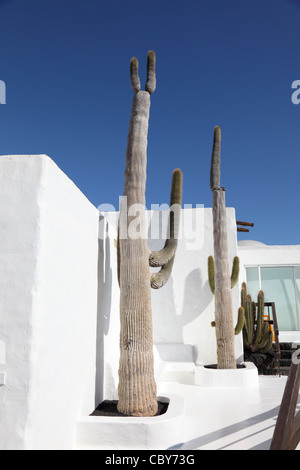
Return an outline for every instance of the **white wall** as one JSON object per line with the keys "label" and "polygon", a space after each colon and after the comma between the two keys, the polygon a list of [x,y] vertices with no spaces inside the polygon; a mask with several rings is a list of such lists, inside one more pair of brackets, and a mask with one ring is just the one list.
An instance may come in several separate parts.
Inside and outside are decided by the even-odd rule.
{"label": "white wall", "polygon": [[93,411],[95,403],[95,356],[96,344],[98,225],[99,213],[48,156],[0,156],[0,341],[5,349],[5,364],[0,365],[0,372],[6,372],[6,383],[0,387],[0,449],[52,449],[71,448],[73,444],[76,417],[80,414],[87,414]]}
{"label": "white wall", "polygon": [[118,383],[119,347],[119,334],[120,330],[119,311],[119,304],[120,294],[117,273],[117,250],[116,246],[117,236],[117,221],[118,213],[100,215],[99,234],[99,255],[98,278],[99,291],[98,302],[97,340],[96,363],[96,399],[97,405],[105,399],[118,399],[117,389]]}
{"label": "white wall", "polygon": [[241,266],[241,282],[246,281],[246,273],[245,266],[261,266],[266,265],[283,266],[300,264],[300,245],[267,245],[253,241],[245,241],[239,242],[238,249],[238,254],[240,258]]}
{"label": "white wall", "polygon": [[[214,297],[208,285],[207,262],[208,256],[213,254],[213,234],[212,209],[208,208],[182,209],[182,230],[171,277],[166,285],[158,290],[152,290],[152,307],[154,343],[159,344],[192,344],[194,348],[194,361],[203,364],[213,363],[217,362],[215,330],[210,324],[214,319]],[[117,280],[116,242],[117,236],[116,226],[118,213],[104,213],[106,229],[101,228],[111,237],[100,245],[105,252],[106,277],[110,282],[102,282],[102,298],[106,300],[99,312],[100,321],[105,325],[102,341],[103,345],[99,350],[104,351],[104,359],[102,375],[105,383],[102,392],[105,399],[117,399],[119,344],[119,288]],[[159,239],[150,239],[151,232],[149,229],[149,247],[152,251],[161,249],[164,244],[167,227],[167,211],[161,212],[149,211],[148,216],[152,223],[159,217],[160,222]],[[229,254],[230,267],[237,250],[235,210],[228,207],[227,212]],[[240,305],[240,287],[238,284],[233,290],[233,308],[236,321],[238,309]],[[243,355],[242,334],[236,337],[236,357],[241,360]],[[108,268],[108,257],[111,268]]]}
{"label": "white wall", "polygon": [[[213,249],[213,224],[211,208],[200,208],[196,209],[183,209],[182,214],[182,222],[183,232],[178,244],[172,275],[167,284],[158,291],[152,290],[152,300],[154,331],[154,343],[182,343],[194,345],[194,359],[196,363],[206,364],[217,362],[215,330],[210,324],[214,319],[214,296],[211,292],[208,284],[207,261],[209,256],[214,254]],[[229,261],[231,268],[233,259],[237,254],[236,230],[235,213],[234,209],[227,208],[227,217]],[[237,286],[232,291],[234,315],[237,316],[239,304],[239,290]],[[148,242],[151,250],[160,249],[164,244],[164,240]],[[236,355],[238,359],[242,354],[241,335],[236,338]],[[163,238],[167,229],[166,225],[163,229]]]}
{"label": "white wall", "polygon": [[[119,354],[119,288],[117,279],[116,220],[117,213],[100,214],[95,208],[48,156],[4,156],[0,157],[0,430],[0,449],[69,449],[73,446],[76,420],[81,415],[89,415],[104,398],[117,398]],[[216,347],[215,330],[210,326],[214,318],[214,297],[208,286],[207,259],[213,252],[212,209],[199,208],[182,210],[182,231],[171,278],[164,288],[152,291],[154,342],[158,344],[182,344],[193,345],[195,363],[216,363]],[[148,212],[150,220],[160,217],[160,233],[156,238],[150,235],[149,247],[153,250],[163,247],[167,226],[167,212]],[[230,264],[237,253],[235,209],[227,209],[229,252]],[[236,318],[239,305],[239,287],[234,287],[233,292],[234,313]],[[240,334],[236,339],[236,355],[239,360],[243,354],[242,339]]]}

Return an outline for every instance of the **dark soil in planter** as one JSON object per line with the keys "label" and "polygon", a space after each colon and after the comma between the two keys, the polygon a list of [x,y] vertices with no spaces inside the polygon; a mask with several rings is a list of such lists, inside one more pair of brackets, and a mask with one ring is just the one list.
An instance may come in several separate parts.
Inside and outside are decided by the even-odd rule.
{"label": "dark soil in planter", "polygon": [[[204,368],[215,369],[217,369],[217,364],[213,364],[209,365],[205,365]],[[244,364],[238,364],[236,365],[237,369],[242,369],[246,367]]]}
{"label": "dark soil in planter", "polygon": [[272,375],[276,372],[274,372],[275,368],[275,350],[273,346],[272,349],[266,354],[257,353],[253,353],[247,350],[244,351],[244,359],[246,362],[250,362],[254,363],[258,370],[259,375]]}
{"label": "dark soil in planter", "polygon": [[[125,414],[119,413],[117,409],[117,405],[118,401],[116,400],[106,400],[101,403],[98,406],[90,416],[116,417],[125,417],[130,416]],[[158,411],[156,415],[155,416],[163,415],[167,411],[169,403],[162,402],[158,401]]]}

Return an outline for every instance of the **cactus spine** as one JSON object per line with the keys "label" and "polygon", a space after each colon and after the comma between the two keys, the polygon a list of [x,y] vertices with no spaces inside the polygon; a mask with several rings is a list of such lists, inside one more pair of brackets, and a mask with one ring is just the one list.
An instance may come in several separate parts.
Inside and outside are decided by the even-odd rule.
{"label": "cactus spine", "polygon": [[[121,203],[118,242],[118,267],[120,290],[120,353],[118,394],[119,392],[118,412],[133,416],[154,416],[157,411],[156,385],[154,375],[153,342],[151,301],[151,287],[158,288],[163,286],[170,276],[177,246],[176,234],[178,221],[169,215],[170,233],[170,239],[166,243],[162,254],[151,254],[147,243],[145,231],[145,197],[147,154],[147,142],[150,106],[150,96],[154,91],[156,86],[155,69],[155,52],[149,51],[147,59],[147,79],[145,92],[140,90],[140,81],[138,73],[138,62],[136,58],[131,59],[130,69],[131,83],[134,92],[127,144],[124,192],[124,197]],[[178,169],[173,172],[171,201],[175,201],[177,205],[181,205],[182,172]],[[139,237],[131,236],[130,227],[135,218],[133,214],[133,208],[137,208],[139,215],[139,222],[142,232]],[[150,266],[153,260],[161,267],[161,271],[151,277]]]}
{"label": "cactus spine", "polygon": [[241,304],[245,310],[245,323],[243,331],[244,347],[254,353],[258,352],[262,354],[265,354],[270,351],[273,341],[273,335],[268,322],[264,321],[264,295],[263,291],[259,291],[257,299],[257,305],[252,301],[251,297],[247,292],[247,288],[246,283],[243,283],[241,293]]}
{"label": "cactus spine", "polygon": [[[209,260],[209,272],[210,286],[215,295],[215,324],[216,330],[218,369],[236,369],[235,346],[235,331],[239,330],[241,325],[235,330],[233,322],[232,297],[231,287],[237,280],[238,273],[237,269],[238,263],[236,259],[233,265],[232,275],[230,275],[228,259],[228,247],[225,196],[225,188],[220,187],[221,140],[221,130],[217,125],[214,130],[213,149],[212,153],[210,179],[210,184],[213,196],[213,225],[214,247],[214,264],[211,258]],[[239,311],[239,321],[242,321],[243,311]]]}

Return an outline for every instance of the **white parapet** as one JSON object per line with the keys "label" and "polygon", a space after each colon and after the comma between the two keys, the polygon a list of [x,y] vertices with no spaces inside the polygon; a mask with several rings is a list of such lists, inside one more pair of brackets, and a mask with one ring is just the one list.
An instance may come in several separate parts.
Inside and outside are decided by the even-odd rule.
{"label": "white parapet", "polygon": [[258,371],[255,365],[250,362],[245,362],[241,368],[227,370],[225,369],[218,369],[207,367],[203,365],[196,365],[195,370],[195,377],[194,375],[195,385],[199,386],[217,388],[221,387],[226,388],[250,388],[257,387],[259,383],[258,380]]}
{"label": "white parapet", "polygon": [[0,156],[0,308],[1,314],[0,337],[0,449],[70,449],[73,445],[76,418],[80,414],[89,412],[94,408],[97,304],[98,211],[50,158],[44,155],[30,156]]}
{"label": "white parapet", "polygon": [[152,450],[167,449],[181,442],[182,437],[184,433],[185,422],[184,417],[184,400],[182,396],[173,395],[168,397],[158,397],[158,401],[169,403],[167,412],[159,416],[151,417],[114,417],[96,416],[80,417],[77,423],[76,444],[76,450],[144,450],[148,449]]}

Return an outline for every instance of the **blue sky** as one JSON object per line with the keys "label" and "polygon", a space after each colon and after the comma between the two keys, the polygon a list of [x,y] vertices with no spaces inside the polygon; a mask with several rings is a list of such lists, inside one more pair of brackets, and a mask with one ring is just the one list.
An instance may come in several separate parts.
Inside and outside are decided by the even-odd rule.
{"label": "blue sky", "polygon": [[139,59],[141,83],[145,83],[147,51],[154,48],[157,58],[157,88],[151,99],[151,106],[148,149],[147,206],[169,202],[171,171],[178,166],[182,169],[184,177],[183,203],[211,207],[212,200],[209,184],[210,161],[214,125],[220,125],[222,132],[222,185],[226,187],[227,206],[235,206],[237,219],[256,223],[250,234],[239,234],[239,239],[251,238],[270,244],[300,244],[299,189],[300,167],[300,106],[292,103],[292,82],[300,79],[300,0],[154,0],[150,2],[126,0],[0,0],[0,79],[6,83],[6,105],[0,105],[0,154],[48,154],[74,182],[94,205],[109,203],[118,208],[118,200],[123,191],[126,143],[133,92],[130,85],[129,64],[132,55]]}

